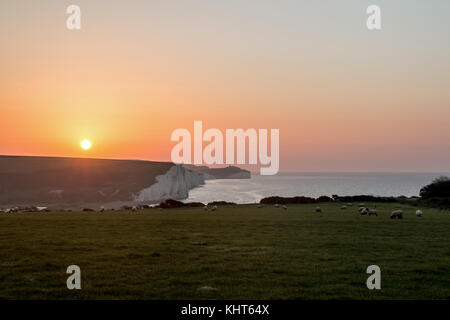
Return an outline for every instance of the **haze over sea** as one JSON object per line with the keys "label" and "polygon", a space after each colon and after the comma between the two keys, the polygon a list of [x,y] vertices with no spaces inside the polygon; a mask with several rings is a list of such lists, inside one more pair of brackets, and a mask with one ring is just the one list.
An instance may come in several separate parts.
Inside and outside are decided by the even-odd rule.
{"label": "haze over sea", "polygon": [[228,201],[238,203],[257,203],[264,197],[273,196],[304,196],[317,197],[323,195],[331,196],[335,194],[342,196],[349,195],[402,196],[418,196],[421,188],[429,183],[435,178],[443,175],[448,177],[450,173],[281,173],[274,176],[263,176],[252,174],[252,179],[229,179],[207,180],[205,185],[194,189],[189,192],[189,198],[184,201],[191,202],[197,201],[205,203],[215,201]]}

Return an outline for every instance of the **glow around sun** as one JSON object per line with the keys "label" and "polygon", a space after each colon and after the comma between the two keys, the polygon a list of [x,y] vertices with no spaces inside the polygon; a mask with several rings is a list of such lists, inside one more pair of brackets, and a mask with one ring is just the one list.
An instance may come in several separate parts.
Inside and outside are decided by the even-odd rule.
{"label": "glow around sun", "polygon": [[92,146],[92,144],[90,140],[84,139],[81,143],[81,148],[84,150],[89,150]]}

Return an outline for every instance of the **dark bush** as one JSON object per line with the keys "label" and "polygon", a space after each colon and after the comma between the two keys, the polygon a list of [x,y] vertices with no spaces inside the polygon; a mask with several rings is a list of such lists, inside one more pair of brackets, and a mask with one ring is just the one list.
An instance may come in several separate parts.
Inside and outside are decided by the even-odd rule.
{"label": "dark bush", "polygon": [[260,203],[263,204],[303,204],[314,203],[317,201],[313,198],[300,196],[292,197],[287,197],[271,196],[273,197],[269,197],[261,199]]}
{"label": "dark bush", "polygon": [[321,196],[317,198],[316,201],[319,202],[332,202],[333,200],[333,199],[327,196]]}
{"label": "dark bush", "polygon": [[214,205],[218,206],[231,205],[237,205],[237,204],[233,202],[219,201],[214,201],[207,204],[210,206],[214,206]]}
{"label": "dark bush", "polygon": [[168,199],[159,204],[160,209],[161,208],[180,208],[185,206],[186,205],[182,202],[176,200],[170,199]]}
{"label": "dark bush", "polygon": [[420,190],[420,195],[422,199],[441,198],[450,198],[450,179],[447,177],[442,176],[433,180],[432,183],[429,184],[424,187]]}
{"label": "dark bush", "polygon": [[368,195],[357,195],[355,196],[339,196],[335,199],[336,201],[347,202],[386,202],[384,203],[393,202],[397,202],[397,198],[393,197],[383,197]]}
{"label": "dark bush", "polygon": [[184,203],[184,206],[187,207],[204,207],[205,205],[203,203],[199,202],[193,202],[189,203]]}

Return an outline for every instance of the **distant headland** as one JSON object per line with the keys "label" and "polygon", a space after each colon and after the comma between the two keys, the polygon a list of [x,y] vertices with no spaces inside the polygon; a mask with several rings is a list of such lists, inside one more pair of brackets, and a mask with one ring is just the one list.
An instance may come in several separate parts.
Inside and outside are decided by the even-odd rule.
{"label": "distant headland", "polygon": [[97,206],[104,205],[117,206],[122,203],[137,202],[155,203],[168,199],[184,199],[188,197],[189,190],[203,184],[208,179],[250,178],[250,172],[236,167],[214,168],[176,165],[170,162],[158,162],[150,161],[51,157],[15,156],[0,156],[0,207],[22,205],[72,207],[77,208],[89,205]]}

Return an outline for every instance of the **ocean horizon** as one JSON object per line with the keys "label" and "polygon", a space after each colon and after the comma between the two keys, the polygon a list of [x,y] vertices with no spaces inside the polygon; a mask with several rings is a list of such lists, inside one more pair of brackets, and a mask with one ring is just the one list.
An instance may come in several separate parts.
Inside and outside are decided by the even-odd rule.
{"label": "ocean horizon", "polygon": [[276,196],[290,197],[295,196],[306,196],[310,197],[329,196],[336,194],[340,196],[366,195],[383,196],[418,196],[422,187],[430,183],[437,177],[450,175],[449,172],[331,172],[285,172],[272,176],[263,176],[252,173],[251,179],[225,179],[207,180],[204,185],[191,189],[185,202],[201,202],[206,203],[214,201],[227,201],[241,204],[248,203],[258,203],[263,197]]}

